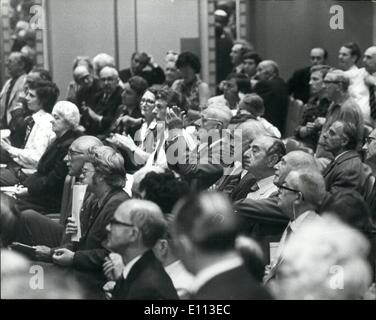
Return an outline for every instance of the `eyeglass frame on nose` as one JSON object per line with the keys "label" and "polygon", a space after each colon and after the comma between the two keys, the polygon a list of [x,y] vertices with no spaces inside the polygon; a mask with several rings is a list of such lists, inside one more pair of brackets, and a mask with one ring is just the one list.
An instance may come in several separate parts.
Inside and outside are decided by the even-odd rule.
{"label": "eyeglass frame on nose", "polygon": [[129,227],[133,227],[136,225],[132,224],[128,224],[128,223],[117,220],[114,216],[113,218],[110,219],[109,224],[112,225],[120,225]]}
{"label": "eyeglass frame on nose", "polygon": [[285,190],[300,194],[302,201],[304,198],[303,193],[301,191],[294,189],[288,187],[283,185],[280,185],[279,188],[279,190]]}
{"label": "eyeglass frame on nose", "polygon": [[366,143],[369,144],[373,142],[371,141],[376,141],[376,138],[372,137],[366,137],[365,140]]}
{"label": "eyeglass frame on nose", "polygon": [[154,104],[155,106],[156,100],[146,99],[141,99],[140,102],[140,104],[145,103],[150,104]]}

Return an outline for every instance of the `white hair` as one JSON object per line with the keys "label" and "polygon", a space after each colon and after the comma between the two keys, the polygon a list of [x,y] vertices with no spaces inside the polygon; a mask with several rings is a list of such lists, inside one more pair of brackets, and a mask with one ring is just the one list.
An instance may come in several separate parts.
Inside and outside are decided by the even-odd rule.
{"label": "white hair", "polygon": [[337,300],[350,299],[360,299],[366,292],[371,282],[371,269],[367,261],[370,246],[367,240],[356,230],[346,225],[336,218],[328,216],[303,226],[291,237],[284,250],[284,260],[278,272],[274,289],[277,299],[333,299]]}
{"label": "white hair", "polygon": [[79,125],[80,119],[80,115],[79,110],[76,105],[68,101],[60,101],[55,104],[55,105],[52,111],[52,113],[56,113],[60,115],[69,125],[71,129],[76,130]]}

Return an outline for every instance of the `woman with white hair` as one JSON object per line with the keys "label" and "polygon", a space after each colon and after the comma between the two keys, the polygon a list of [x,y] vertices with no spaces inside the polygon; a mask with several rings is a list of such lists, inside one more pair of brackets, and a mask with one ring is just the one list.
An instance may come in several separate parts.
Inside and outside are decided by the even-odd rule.
{"label": "woman with white hair", "polygon": [[77,129],[79,125],[80,119],[79,111],[76,105],[67,101],[61,101],[56,103],[52,111],[52,129],[56,135],[56,139],[47,149],[38,163],[37,172],[28,177],[23,183],[26,188],[22,194],[18,194],[19,199],[18,204],[20,210],[33,209],[43,213],[59,212],[65,178],[68,172],[68,169],[64,160],[71,144],[80,134]]}

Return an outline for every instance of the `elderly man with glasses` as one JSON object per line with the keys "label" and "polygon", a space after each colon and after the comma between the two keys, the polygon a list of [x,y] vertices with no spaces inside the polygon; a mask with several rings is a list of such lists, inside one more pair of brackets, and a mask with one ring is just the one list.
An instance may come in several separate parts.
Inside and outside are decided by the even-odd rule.
{"label": "elderly man with glasses", "polygon": [[325,151],[322,145],[323,139],[323,135],[335,121],[340,120],[353,123],[355,125],[357,134],[357,150],[361,149],[364,131],[364,122],[363,115],[358,105],[350,96],[348,89],[350,81],[344,72],[340,70],[330,70],[324,78],[324,89],[326,92],[327,97],[332,103],[329,107],[325,121],[323,117],[321,120],[322,128],[316,152],[316,158],[324,158],[333,159],[333,156]]}
{"label": "elderly man with glasses", "polygon": [[272,260],[271,265],[266,267],[266,275],[264,279],[265,285],[276,276],[278,268],[280,267],[284,260],[283,252],[287,242],[292,234],[298,230],[304,225],[321,218],[317,214],[326,195],[324,179],[314,166],[313,168],[294,170],[288,174],[283,184],[279,186],[278,205],[283,213],[290,219],[290,222],[285,230],[279,243],[278,250],[275,258]]}

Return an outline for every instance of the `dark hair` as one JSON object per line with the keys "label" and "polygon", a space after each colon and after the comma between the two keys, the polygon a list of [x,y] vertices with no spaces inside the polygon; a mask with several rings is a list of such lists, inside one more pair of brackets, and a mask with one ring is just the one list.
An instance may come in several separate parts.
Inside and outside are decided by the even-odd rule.
{"label": "dark hair", "polygon": [[37,97],[44,111],[51,113],[52,109],[55,104],[60,93],[60,92],[57,86],[54,82],[42,80],[37,80],[37,81],[30,83],[29,89],[35,90]]}
{"label": "dark hair", "polygon": [[130,84],[131,89],[135,91],[138,97],[141,97],[144,93],[148,87],[148,82],[143,78],[139,76],[133,76],[128,80],[129,86]]}
{"label": "dark hair", "polygon": [[145,191],[145,199],[153,202],[157,204],[161,209],[163,213],[171,213],[173,206],[177,203],[179,199],[185,196],[189,193],[189,188],[188,184],[180,179],[175,177],[174,173],[170,170],[166,170],[165,172],[161,173],[153,172],[149,172],[143,179],[140,184],[139,188],[140,192]]}
{"label": "dark hair", "polygon": [[347,48],[351,50],[351,56],[356,56],[356,58],[355,62],[356,64],[359,60],[361,56],[361,50],[357,43],[353,42],[348,42],[343,45],[343,47]]}
{"label": "dark hair", "polygon": [[173,212],[176,216],[174,218],[174,224],[177,234],[186,234],[194,244],[203,251],[210,252],[223,252],[234,248],[235,240],[240,231],[238,217],[233,213],[233,209],[230,201],[226,195],[222,193],[210,192],[203,192],[199,194],[193,194],[183,199],[174,207]]}
{"label": "dark hair", "polygon": [[358,142],[358,135],[356,126],[352,123],[350,122],[338,121],[341,122],[343,125],[343,134],[348,138],[348,142],[346,146],[347,150],[355,150],[357,146]]}
{"label": "dark hair", "polygon": [[278,157],[278,161],[276,162],[279,162],[286,153],[286,149],[285,145],[282,140],[281,140],[277,138],[273,138],[274,140],[274,141],[267,151],[267,155],[276,154]]}
{"label": "dark hair", "polygon": [[45,69],[36,67],[35,67],[28,73],[38,73],[40,80],[51,81],[52,81],[52,77],[49,71]]}
{"label": "dark hair", "polygon": [[149,63],[150,59],[147,53],[145,52],[134,52],[131,57],[132,61],[136,56],[137,55],[138,55],[141,63],[145,65],[147,65]]}
{"label": "dark hair", "polygon": [[188,52],[184,52],[180,53],[176,62],[176,67],[180,69],[186,66],[190,66],[195,72],[196,73],[200,73],[201,69],[201,63],[198,57],[198,56],[191,52],[187,51]]}
{"label": "dark hair", "polygon": [[180,109],[182,105],[180,94],[175,91],[169,88],[162,88],[161,90],[157,91],[156,96],[156,100],[161,99],[159,100],[163,100],[167,102],[167,106],[170,107],[177,105]]}
{"label": "dark hair", "polygon": [[249,59],[251,59],[255,61],[255,62],[257,66],[262,60],[260,56],[258,54],[251,51],[249,51],[245,52],[242,56],[242,60],[244,63],[244,60]]}
{"label": "dark hair", "polygon": [[371,213],[369,208],[363,197],[357,191],[353,190],[345,190],[334,193],[326,199],[321,208],[320,212],[330,214],[335,214],[344,222],[368,236],[372,230]]}
{"label": "dark hair", "polygon": [[231,73],[227,76],[226,80],[228,81],[232,79],[235,79],[238,89],[239,92],[246,94],[251,92],[251,85],[249,77],[247,75],[240,73]]}

